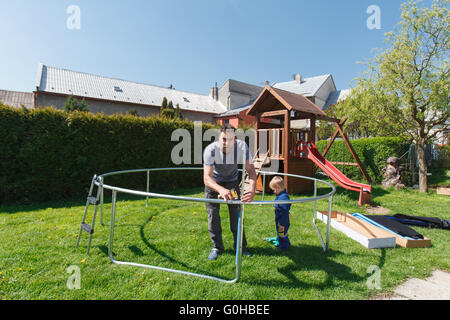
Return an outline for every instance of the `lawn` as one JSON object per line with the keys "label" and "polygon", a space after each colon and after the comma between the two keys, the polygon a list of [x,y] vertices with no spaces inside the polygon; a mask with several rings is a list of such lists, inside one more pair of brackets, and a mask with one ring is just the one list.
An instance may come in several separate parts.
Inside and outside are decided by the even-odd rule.
{"label": "lawn", "polygon": [[[409,277],[426,278],[434,268],[450,270],[450,231],[416,228],[421,233],[432,240],[432,248],[410,249],[401,248],[369,250],[332,228],[330,232],[330,251],[324,254],[312,224],[312,203],[297,204],[292,206],[290,236],[292,247],[288,252],[279,252],[262,238],[275,235],[273,207],[269,206],[247,206],[245,218],[246,235],[253,258],[243,257],[241,281],[233,285],[160,271],[112,264],[107,255],[109,227],[100,225],[98,219],[90,255],[86,256],[87,235],[83,238],[80,247],[75,249],[76,237],[84,209],[85,199],[29,205],[0,207],[0,299],[252,299],[366,299],[376,294],[389,292]],[[125,216],[116,222],[114,249],[116,259],[156,265],[231,279],[235,272],[235,258],[231,247],[233,242],[226,207],[222,206],[222,221],[224,241],[227,251],[216,261],[208,261],[210,242],[207,230],[207,218],[204,204],[160,199],[150,199],[150,206],[145,208],[145,199],[118,194],[117,216]],[[436,195],[434,190],[422,195],[416,190],[386,191],[376,184],[373,188],[373,203],[390,209],[395,213],[450,218],[450,197]],[[333,210],[365,213],[366,209],[357,207],[357,194],[338,188],[333,200]],[[369,266],[378,266],[381,270],[381,290],[369,289],[367,285]],[[79,266],[81,273],[81,289],[68,290],[67,282],[71,274],[66,271],[71,266]],[[203,197],[202,188],[178,190],[172,194]],[[109,222],[111,203],[110,194],[105,192],[105,223]],[[328,201],[318,201],[318,210],[327,210]],[[326,226],[318,221],[320,231],[325,234]],[[320,192],[326,193],[330,190],[324,187]],[[266,199],[275,198],[270,194]],[[448,181],[448,173],[444,180]]]}

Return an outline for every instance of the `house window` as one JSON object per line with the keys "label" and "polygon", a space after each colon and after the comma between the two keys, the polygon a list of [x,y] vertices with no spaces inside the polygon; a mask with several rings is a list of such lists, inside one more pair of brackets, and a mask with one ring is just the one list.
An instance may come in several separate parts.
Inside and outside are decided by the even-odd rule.
{"label": "house window", "polygon": [[229,119],[225,119],[224,122],[224,124],[229,124],[230,122],[230,120]]}

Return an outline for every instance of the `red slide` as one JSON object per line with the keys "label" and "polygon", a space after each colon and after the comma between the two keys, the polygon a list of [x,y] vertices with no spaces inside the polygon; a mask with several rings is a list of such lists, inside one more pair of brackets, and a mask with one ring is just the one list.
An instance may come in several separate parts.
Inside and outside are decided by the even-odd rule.
{"label": "red slide", "polygon": [[323,157],[312,142],[298,141],[296,145],[296,156],[309,159],[313,161],[316,165],[338,184],[342,187],[349,190],[355,191],[360,193],[359,202],[358,202],[360,206],[366,203],[370,202],[371,194],[371,186],[353,181],[347,177],[332,164],[328,160]]}

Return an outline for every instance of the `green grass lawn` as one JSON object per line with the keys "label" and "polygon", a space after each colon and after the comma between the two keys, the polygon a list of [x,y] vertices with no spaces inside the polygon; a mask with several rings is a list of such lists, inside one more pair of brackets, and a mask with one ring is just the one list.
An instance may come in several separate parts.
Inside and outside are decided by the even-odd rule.
{"label": "green grass lawn", "polygon": [[[366,299],[381,292],[389,292],[409,277],[426,278],[434,268],[450,270],[450,231],[416,228],[421,233],[432,240],[432,247],[420,249],[368,249],[332,228],[330,232],[330,251],[324,253],[312,223],[312,203],[293,205],[289,234],[292,246],[288,252],[279,252],[262,238],[275,235],[274,215],[272,206],[246,206],[245,225],[249,249],[255,254],[252,258],[243,257],[241,281],[232,285],[160,271],[112,264],[107,255],[109,227],[100,225],[98,220],[89,257],[85,254],[87,238],[85,233],[79,249],[75,249],[76,237],[84,209],[85,199],[23,206],[0,206],[0,299],[242,299]],[[145,199],[128,197],[118,194],[117,216],[128,215],[116,222],[114,249],[116,259],[166,267],[231,279],[236,275],[227,208],[222,205],[222,221],[224,242],[227,250],[217,261],[208,261],[210,242],[207,230],[207,218],[204,204],[151,198],[149,208],[145,208]],[[450,219],[450,198],[431,191],[427,194],[420,194],[417,190],[385,191],[379,186],[373,186],[373,203],[391,209],[395,213],[440,217]],[[333,200],[333,210],[365,213],[365,209],[357,206],[357,194],[338,188]],[[68,290],[67,283],[70,276],[66,268],[75,265],[81,270],[81,290]],[[367,271],[373,264],[381,269],[381,290],[369,289],[366,283],[370,275]],[[203,197],[202,189],[179,190],[173,194]],[[109,222],[111,203],[109,194],[105,192],[105,222]],[[328,201],[318,201],[318,210],[327,210]],[[325,234],[326,226],[318,221],[321,232]],[[330,189],[324,188],[319,191],[326,194]],[[265,199],[274,199],[272,194]]]}

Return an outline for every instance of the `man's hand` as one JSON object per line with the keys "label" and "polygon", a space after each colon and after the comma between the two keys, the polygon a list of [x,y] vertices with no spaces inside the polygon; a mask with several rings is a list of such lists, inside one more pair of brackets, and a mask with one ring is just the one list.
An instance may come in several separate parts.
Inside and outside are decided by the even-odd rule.
{"label": "man's hand", "polygon": [[229,190],[225,188],[222,188],[218,191],[220,196],[223,200],[228,201],[233,199],[233,197],[230,190]]}
{"label": "man's hand", "polygon": [[253,202],[255,193],[256,192],[248,191],[247,192],[246,191],[242,197],[241,196],[241,201],[244,202]]}

